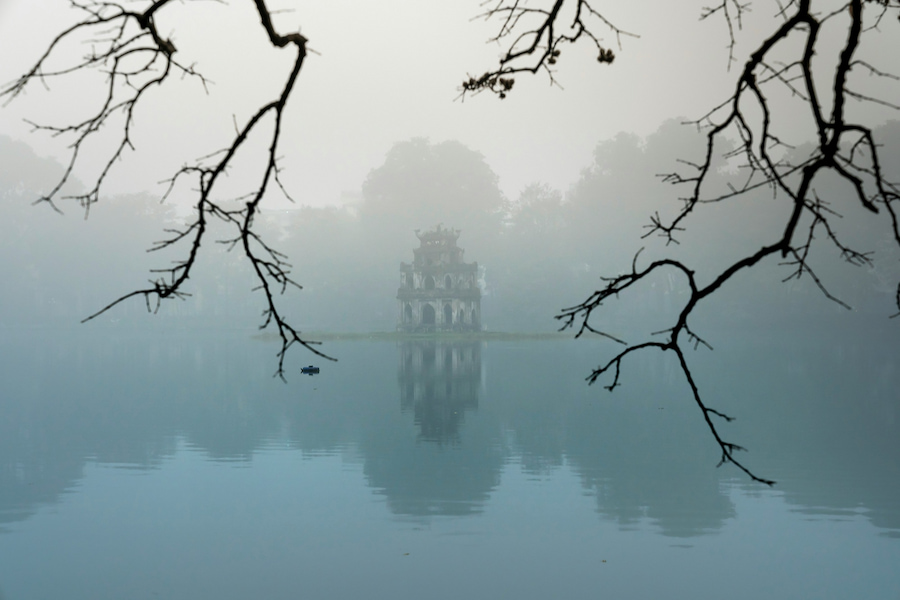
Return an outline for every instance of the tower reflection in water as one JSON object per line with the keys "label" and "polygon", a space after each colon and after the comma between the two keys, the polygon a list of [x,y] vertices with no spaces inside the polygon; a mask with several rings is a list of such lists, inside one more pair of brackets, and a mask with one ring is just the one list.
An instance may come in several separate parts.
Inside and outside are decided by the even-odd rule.
{"label": "tower reflection in water", "polygon": [[418,340],[401,342],[398,375],[401,399],[401,412],[412,413],[414,421],[419,430],[419,439],[442,444],[458,442],[460,429],[467,411],[477,410],[482,368],[481,341],[456,341]]}

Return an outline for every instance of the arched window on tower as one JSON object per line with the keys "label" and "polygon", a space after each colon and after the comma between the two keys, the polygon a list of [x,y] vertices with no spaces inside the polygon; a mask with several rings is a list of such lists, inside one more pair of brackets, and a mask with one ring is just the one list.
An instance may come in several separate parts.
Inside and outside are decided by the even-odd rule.
{"label": "arched window on tower", "polygon": [[444,325],[447,326],[451,325],[453,320],[452,306],[449,303],[444,305]]}
{"label": "arched window on tower", "polygon": [[435,325],[435,311],[431,304],[424,304],[422,311],[422,325]]}
{"label": "arched window on tower", "polygon": [[424,283],[424,289],[428,290],[432,290],[435,289],[435,283],[434,278],[430,275],[429,275],[425,278]]}
{"label": "arched window on tower", "polygon": [[452,281],[451,277],[448,273],[445,277],[444,284],[445,289],[449,289],[448,290],[452,288]]}

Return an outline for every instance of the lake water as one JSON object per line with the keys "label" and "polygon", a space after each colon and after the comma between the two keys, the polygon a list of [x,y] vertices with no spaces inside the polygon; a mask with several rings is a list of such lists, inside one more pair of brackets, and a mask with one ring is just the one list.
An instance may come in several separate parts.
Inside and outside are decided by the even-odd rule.
{"label": "lake water", "polygon": [[779,481],[773,489],[753,483],[732,467],[715,468],[719,454],[670,357],[649,352],[625,363],[623,386],[612,393],[583,381],[612,345],[568,340],[464,343],[328,342],[326,350],[340,358],[313,377],[298,374],[311,355],[295,355],[288,384],[273,379],[275,346],[240,332],[135,332],[85,327],[70,330],[7,330],[0,342],[0,594],[2,600],[65,599],[512,598],[711,598],[900,598],[900,348],[893,331],[786,337],[775,343],[764,335],[712,334],[717,350],[688,353],[701,389],[711,405],[738,418],[720,427],[725,438],[750,448],[741,458],[756,473]]}

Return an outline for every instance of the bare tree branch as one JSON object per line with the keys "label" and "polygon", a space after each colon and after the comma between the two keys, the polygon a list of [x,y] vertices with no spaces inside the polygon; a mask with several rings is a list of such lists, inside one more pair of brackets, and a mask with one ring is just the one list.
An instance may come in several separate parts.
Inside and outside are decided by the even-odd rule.
{"label": "bare tree branch", "polygon": [[[307,340],[289,322],[275,300],[290,287],[301,288],[291,277],[291,267],[286,258],[258,235],[253,228],[261,203],[273,181],[282,190],[277,159],[284,112],[307,53],[305,37],[298,33],[281,34],[277,32],[264,0],[253,0],[262,28],[273,46],[280,48],[293,47],[295,56],[282,90],[276,98],[259,108],[242,128],[236,128],[234,137],[227,147],[180,169],[170,178],[166,198],[183,178],[191,179],[197,185],[193,219],[180,230],[167,230],[168,236],[154,245],[150,251],[173,247],[186,247],[186,256],[170,267],[153,271],[157,276],[147,287],[124,294],[83,320],[90,321],[119,304],[135,297],[144,297],[148,310],[157,311],[162,301],[189,296],[185,289],[208,233],[209,219],[214,218],[233,228],[234,234],[226,243],[240,248],[251,266],[265,301],[260,328],[274,327],[281,341],[276,375],[284,379],[286,353],[293,345],[299,345],[324,358],[333,359],[317,349],[318,342]],[[67,197],[77,200],[86,212],[99,200],[101,190],[109,172],[127,149],[133,149],[131,133],[136,113],[151,87],[165,85],[176,72],[197,79],[206,87],[207,80],[191,66],[186,66],[175,60],[176,46],[160,34],[154,19],[171,4],[171,0],[155,0],[141,12],[130,10],[120,3],[90,0],[71,0],[71,5],[85,14],[82,20],[59,34],[29,71],[0,91],[7,102],[19,97],[29,85],[94,70],[107,74],[106,96],[91,117],[79,123],[60,126],[34,125],[37,129],[72,138],[70,158],[62,178],[48,194],[40,199],[57,209],[57,196],[71,176],[84,144],[117,115],[124,116],[120,139],[113,148],[100,174],[86,193]],[[269,141],[266,163],[255,191],[245,198],[242,208],[229,209],[216,197],[217,185],[250,135],[269,126]],[[93,42],[90,53],[64,68],[49,72],[45,67],[62,42],[82,35]]]}
{"label": "bare tree branch", "polygon": [[621,37],[639,37],[621,29],[595,9],[588,0],[547,0],[534,7],[523,0],[487,0],[481,5],[487,8],[477,18],[500,21],[498,33],[489,41],[502,45],[504,49],[497,68],[486,72],[477,77],[469,75],[461,84],[460,95],[489,91],[503,98],[512,90],[516,74],[523,73],[533,74],[542,71],[548,76],[551,84],[556,84],[554,67],[560,59],[563,46],[587,39],[597,54],[598,63],[609,64],[615,60],[615,53],[596,33],[597,28],[604,28],[615,35],[617,47],[621,48]]}
{"label": "bare tree branch", "polygon": [[[733,451],[744,449],[721,438],[711,416],[732,420],[705,404],[684,353],[681,342],[703,343],[688,327],[689,318],[702,300],[718,291],[726,282],[770,256],[780,255],[793,270],[788,280],[808,276],[825,296],[846,309],[850,306],[832,294],[812,269],[808,258],[818,233],[840,251],[843,260],[855,266],[872,266],[872,252],[852,248],[840,238],[832,222],[840,216],[815,187],[825,173],[831,176],[822,189],[832,191],[835,177],[847,183],[853,191],[856,206],[865,213],[886,214],[895,243],[900,247],[897,213],[898,185],[885,177],[872,131],[866,124],[849,120],[845,107],[850,98],[897,108],[891,101],[861,95],[849,87],[853,66],[887,81],[897,81],[896,75],[855,57],[864,31],[875,31],[887,12],[900,13],[900,4],[894,0],[850,0],[834,12],[819,14],[813,10],[812,0],[794,0],[783,7],[783,22],[746,58],[731,96],[693,123],[706,130],[706,152],[702,163],[690,166],[691,174],[672,173],[664,176],[666,182],[690,187],[691,192],[674,218],[666,220],[654,214],[645,236],[660,235],[667,244],[676,242],[690,215],[702,205],[737,198],[761,187],[770,187],[792,207],[779,238],[723,268],[706,286],[697,286],[694,271],[681,261],[670,259],[655,260],[642,270],[637,268],[637,255],[630,272],[605,280],[605,286],[580,304],[561,311],[562,329],[576,328],[576,338],[587,331],[603,333],[588,322],[604,301],[621,293],[663,269],[675,269],[686,277],[689,297],[667,333],[668,341],[627,344],[612,360],[594,370],[588,378],[591,383],[613,369],[611,389],[618,386],[622,361],[633,352],[650,348],[674,352],[697,405],[722,452],[720,463],[732,463],[754,480],[771,486],[774,482],[753,473],[736,458]],[[769,88],[778,86],[803,103],[818,140],[808,154],[801,154],[783,142],[773,129],[775,112],[787,112],[783,102],[772,103]],[[834,76],[830,87],[818,86],[812,57],[828,55],[829,49],[819,36],[823,23],[835,19],[845,20],[847,36],[834,59]],[[724,158],[742,160],[747,175],[743,183],[726,194],[707,194],[715,163],[729,143],[728,134],[739,142]],[[723,14],[730,34],[729,63],[734,60],[735,24],[740,28],[740,16],[747,6],[726,0],[703,11],[701,18]],[[801,36],[800,56],[784,64],[775,57],[783,48],[790,53],[789,38]],[[868,21],[866,7],[876,4]],[[895,299],[900,312],[900,283]],[[759,112],[756,118],[747,108],[752,106]]]}

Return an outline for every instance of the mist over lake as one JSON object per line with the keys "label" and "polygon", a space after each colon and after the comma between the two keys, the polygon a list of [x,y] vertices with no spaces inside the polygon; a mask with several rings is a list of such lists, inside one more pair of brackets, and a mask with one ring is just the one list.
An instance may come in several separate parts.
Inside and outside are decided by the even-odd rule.
{"label": "mist over lake", "polygon": [[776,597],[887,597],[899,587],[900,526],[895,354],[898,346],[892,337],[874,334],[862,341],[825,335],[815,342],[773,342],[765,336],[725,340],[721,349],[691,356],[717,406],[738,418],[726,434],[750,448],[746,461],[779,483],[774,489],[761,488],[730,468],[715,469],[718,456],[674,367],[664,356],[650,353],[629,366],[625,385],[613,394],[582,380],[607,341],[329,342],[329,350],[342,357],[315,376],[293,376],[287,384],[269,378],[274,345],[240,332],[130,331],[87,332],[80,330],[8,330],[3,340],[0,509],[0,579],[5,597],[195,597],[339,598],[360,595],[443,598],[500,594],[525,598],[594,597],[600,588],[625,599],[659,595],[755,598],[775,592]]}
{"label": "mist over lake", "polygon": [[493,0],[489,2],[177,2],[170,0],[1,0],[0,5],[0,582],[0,600],[64,599],[581,599],[900,599],[900,142],[898,0],[685,3],[662,0],[607,5],[596,0]]}

